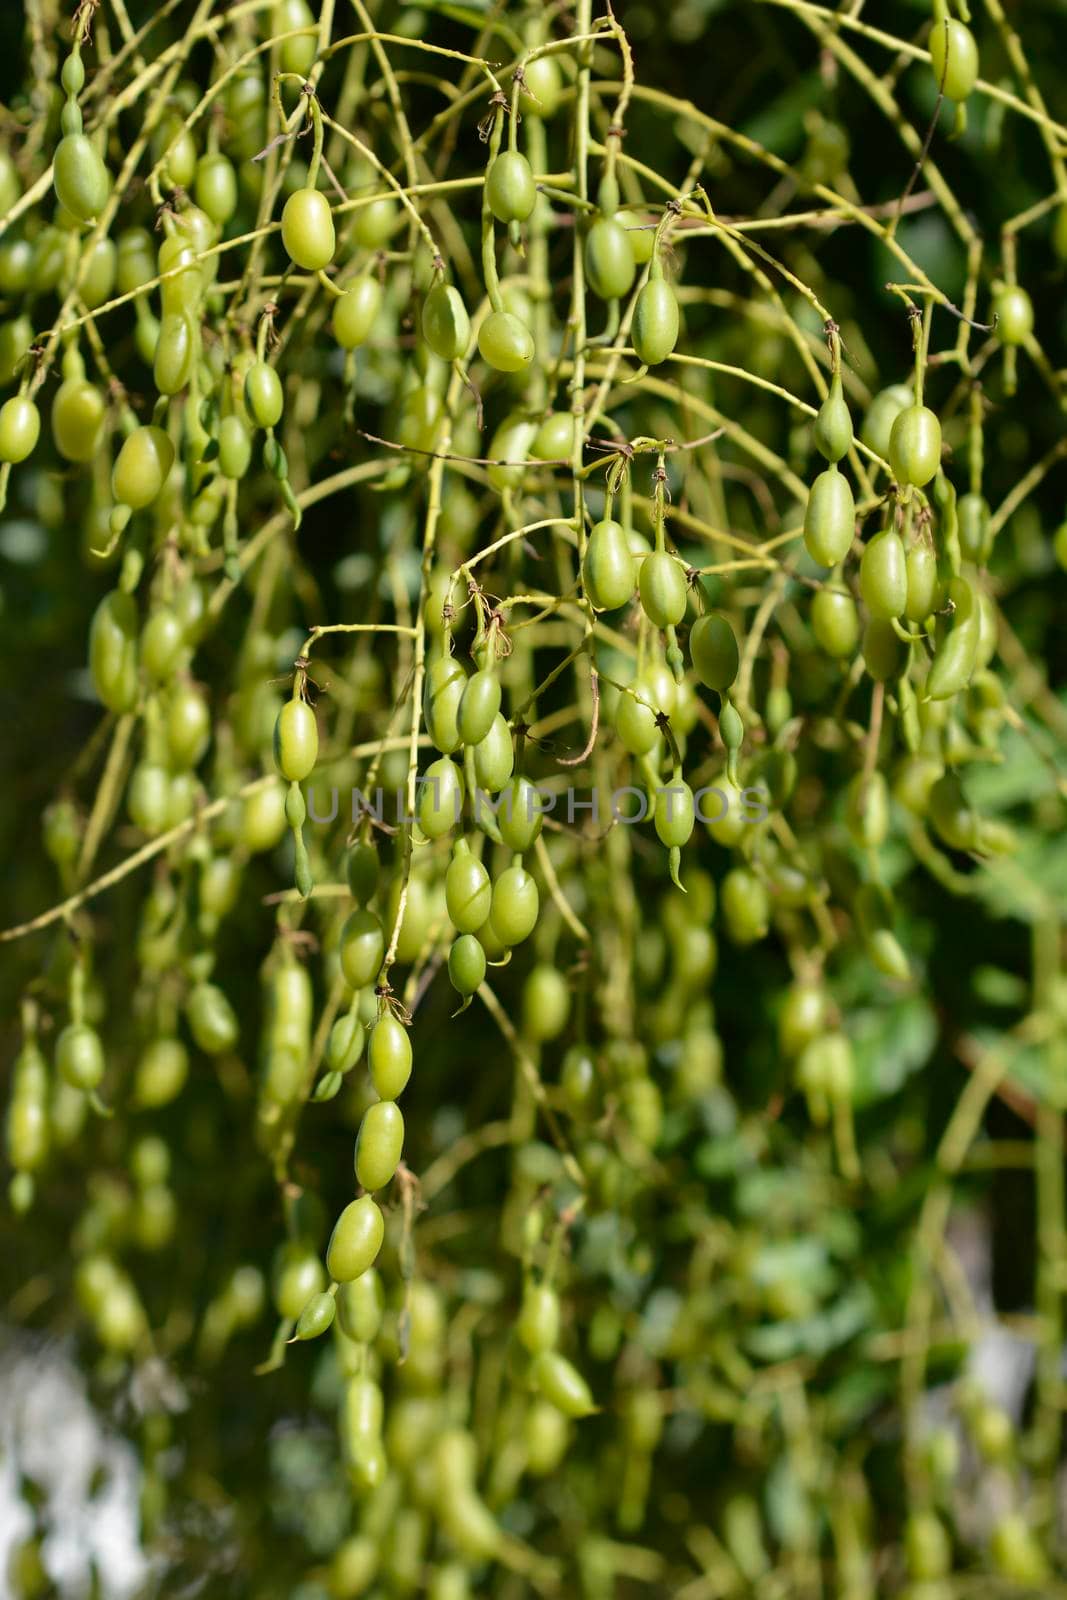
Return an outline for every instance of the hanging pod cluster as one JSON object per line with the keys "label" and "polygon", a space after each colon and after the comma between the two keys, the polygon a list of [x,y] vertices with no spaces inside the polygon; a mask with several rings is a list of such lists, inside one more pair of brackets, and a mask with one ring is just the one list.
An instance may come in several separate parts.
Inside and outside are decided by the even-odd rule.
{"label": "hanging pod cluster", "polygon": [[[900,39],[867,17],[779,7],[773,52],[756,7],[661,9],[601,5],[406,8],[281,0],[250,7],[178,2],[152,16],[83,4],[62,25],[33,11],[29,79],[0,135],[0,597],[9,650],[5,820],[12,877],[3,947],[6,1317],[68,1341],[97,1399],[136,1447],[140,1543],[168,1593],[227,1573],[264,1600],[666,1595],[1051,1593],[1066,1569],[1053,1523],[1060,1463],[1064,1037],[1062,612],[1066,358],[1057,307],[1067,250],[1054,40],[1047,20],[934,1]],[[1010,1415],[978,1379],[973,1304],[954,1242],[1011,1262],[1012,1327],[1035,1348],[1026,1402]],[[20,1595],[60,1583],[61,1528],[35,1485],[14,1567]],[[103,1567],[69,1584],[121,1591]]]}

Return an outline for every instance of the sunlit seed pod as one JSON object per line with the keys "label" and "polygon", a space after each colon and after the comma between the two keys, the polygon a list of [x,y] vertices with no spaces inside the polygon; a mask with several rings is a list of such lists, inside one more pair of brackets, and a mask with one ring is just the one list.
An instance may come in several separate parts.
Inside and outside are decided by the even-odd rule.
{"label": "sunlit seed pod", "polygon": [[399,208],[395,201],[383,195],[358,208],[353,214],[353,237],[356,243],[366,250],[377,250],[383,248],[390,238],[399,219]]}
{"label": "sunlit seed pod", "polygon": [[884,682],[899,675],[905,663],[907,647],[897,635],[890,621],[871,617],[863,631],[861,647],[866,671],[871,678],[878,682]]}
{"label": "sunlit seed pod", "polygon": [[459,749],[462,742],[458,727],[458,713],[468,676],[461,663],[450,655],[435,655],[427,665],[424,692],[424,714],[427,730],[436,748],[448,756]]}
{"label": "sunlit seed pod", "polygon": [[514,765],[514,745],[511,730],[505,717],[498,711],[483,739],[473,746],[473,759],[475,775],[480,788],[487,793],[494,794],[503,790],[512,776]]}
{"label": "sunlit seed pod", "polygon": [[729,620],[722,613],[712,612],[697,619],[690,633],[689,644],[694,669],[705,686],[721,693],[729,689],[736,678],[740,660],[738,644]]}
{"label": "sunlit seed pod", "polygon": [[374,1264],[384,1239],[384,1220],[378,1206],[369,1195],[364,1195],[349,1203],[341,1213],[336,1223],[327,1248],[326,1261],[327,1269],[333,1279],[341,1284],[357,1278]]}
{"label": "sunlit seed pod", "polygon": [[559,106],[563,92],[563,80],[558,53],[537,57],[524,64],[523,74],[524,80],[519,102],[522,115],[527,117],[552,118]]}
{"label": "sunlit seed pod", "polygon": [[537,1042],[545,1042],[559,1037],[566,1027],[571,1007],[571,993],[567,978],[552,965],[540,963],[531,970],[523,986],[521,1008],[523,1032],[526,1037]]}
{"label": "sunlit seed pod", "polygon": [[280,784],[272,784],[246,796],[242,804],[239,831],[240,840],[244,848],[253,854],[263,853],[274,849],[284,836],[287,828],[285,809],[285,793]]}
{"label": "sunlit seed pod", "polygon": [[965,101],[973,90],[979,74],[979,60],[977,46],[972,32],[964,23],[954,18],[935,16],[929,39],[932,71],[938,88],[950,99],[959,102]]}
{"label": "sunlit seed pod", "polygon": [[197,985],[190,993],[186,1002],[186,1015],[194,1041],[201,1050],[210,1055],[222,1054],[232,1049],[237,1042],[239,1030],[236,1015],[225,993],[216,985],[204,982]]}
{"label": "sunlit seed pod", "polygon": [[631,291],[636,275],[636,265],[629,233],[615,217],[599,216],[593,223],[586,237],[584,251],[585,270],[591,288],[602,300],[620,299]]}
{"label": "sunlit seed pod", "polygon": [[824,567],[835,567],[849,552],[855,533],[855,505],[851,487],[845,477],[834,465],[816,477],[810,492],[804,519],[804,544],[812,560]]}
{"label": "sunlit seed pod", "polygon": [[82,1023],[71,1023],[64,1028],[57,1038],[55,1058],[57,1071],[72,1087],[86,1091],[97,1089],[104,1075],[105,1065],[102,1041],[94,1028]]}
{"label": "sunlit seed pod", "polygon": [[68,378],[60,386],[53,401],[51,416],[52,436],[59,454],[69,461],[83,463],[92,460],[96,453],[101,429],[106,413],[106,403],[100,390],[83,378]]}
{"label": "sunlit seed pod", "polygon": [[[647,281],[637,296],[632,326],[632,342],[639,360],[648,367],[659,365],[673,353],[679,337],[679,311],[677,298],[673,289],[663,276],[658,257],[654,257]],[[629,233],[633,253],[635,234]]]}
{"label": "sunlit seed pod", "polygon": [[736,867],[726,874],[720,888],[720,904],[726,932],[733,943],[743,946],[757,942],[767,935],[771,907],[769,894],[763,880],[747,867]]}
{"label": "sunlit seed pod", "polygon": [[420,828],[427,839],[436,839],[447,835],[459,822],[463,809],[465,786],[462,770],[449,756],[443,756],[430,764],[422,775],[418,788],[417,814]]}
{"label": "sunlit seed pod", "polygon": [[89,223],[95,220],[106,204],[110,190],[110,176],[93,140],[81,133],[69,133],[58,143],[53,160],[53,180],[56,196],[62,206],[81,223]]}
{"label": "sunlit seed pod", "polygon": [[558,1352],[546,1350],[537,1357],[532,1368],[532,1378],[542,1395],[567,1417],[578,1419],[592,1415],[597,1410],[588,1384],[576,1367]]}
{"label": "sunlit seed pod", "polygon": [[575,433],[575,416],[569,411],[557,411],[549,414],[540,422],[529,454],[538,461],[570,461],[573,452]]}
{"label": "sunlit seed pod", "polygon": [[558,1342],[560,1329],[560,1308],[558,1296],[549,1284],[529,1282],[524,1287],[521,1306],[515,1327],[519,1340],[530,1355],[536,1356],[542,1352],[554,1349]]}
{"label": "sunlit seed pod", "polygon": [[861,430],[861,439],[884,460],[888,460],[891,431],[897,416],[912,403],[914,397],[912,388],[904,384],[893,384],[877,393],[868,408]]}
{"label": "sunlit seed pod", "polygon": [[334,303],[332,321],[334,336],[341,347],[346,350],[356,349],[366,341],[378,317],[382,302],[382,288],[377,277],[365,274],[354,281]]}
{"label": "sunlit seed pod", "polygon": [[906,584],[907,592],[903,615],[910,622],[921,623],[940,607],[940,586],[937,569],[937,558],[932,544],[925,541],[916,541],[907,553],[906,562]]}
{"label": "sunlit seed pod", "polygon": [[486,195],[489,208],[496,220],[504,224],[527,221],[533,211],[537,193],[534,177],[528,159],[518,151],[507,150],[496,156],[486,175]]}
{"label": "sunlit seed pod", "polygon": [[587,596],[596,610],[615,610],[628,602],[633,596],[636,584],[636,568],[627,533],[619,523],[611,519],[605,519],[594,525],[589,534],[583,566],[583,579]]}
{"label": "sunlit seed pod", "polygon": [[853,443],[853,426],[847,403],[844,398],[841,376],[839,371],[833,373],[828,394],[817,414],[813,428],[813,441],[817,449],[829,462],[836,463],[847,454]]}
{"label": "sunlit seed pod", "polygon": [[372,1191],[382,1188],[390,1182],[395,1174],[402,1153],[404,1134],[404,1120],[398,1104],[390,1100],[381,1100],[367,1109],[361,1122],[356,1144],[354,1159],[356,1180],[366,1190]]}
{"label": "sunlit seed pod", "polygon": [[470,341],[470,319],[460,293],[454,286],[439,280],[429,291],[423,304],[421,323],[423,337],[431,350],[442,360],[451,362],[465,355]]}
{"label": "sunlit seed pod", "polygon": [[373,911],[363,908],[352,913],[343,927],[339,946],[341,966],[346,981],[354,989],[361,989],[374,983],[380,970],[385,953],[386,943],[381,921]]}
{"label": "sunlit seed pod", "polygon": [[894,529],[888,529],[878,534],[865,545],[860,567],[860,585],[864,601],[871,615],[886,620],[898,617],[904,612],[908,593],[908,577],[905,551],[899,535]]}
{"label": "sunlit seed pod", "polygon": [[860,633],[859,613],[851,595],[836,589],[822,588],[813,596],[811,610],[811,623],[816,642],[825,653],[837,660],[853,655],[859,643]]}
{"label": "sunlit seed pod", "polygon": [[402,1093],[410,1077],[412,1068],[412,1047],[407,1029],[391,1014],[387,1012],[371,1027],[368,1039],[368,1065],[375,1090],[383,1100],[397,1100]]}
{"label": "sunlit seed pod", "polygon": [[304,700],[293,698],[286,702],[278,716],[274,733],[274,758],[281,776],[291,782],[300,782],[307,778],[314,768],[318,755],[318,730],[314,711]]}
{"label": "sunlit seed pod", "polygon": [[889,445],[889,459],[896,478],[902,484],[923,487],[933,478],[940,464],[941,454],[941,430],[940,423],[935,413],[923,405],[912,404],[899,413],[892,426]]}
{"label": "sunlit seed pod", "polygon": [[504,420],[493,435],[488,448],[488,458],[492,463],[487,470],[487,476],[491,485],[499,491],[518,488],[523,481],[527,458],[538,428],[537,420],[525,414],[517,414]]}
{"label": "sunlit seed pod", "polygon": [[157,499],[171,470],[174,460],[174,447],[168,435],[155,425],[145,425],[135,429],[124,441],[112,469],[112,492],[116,502],[136,510],[145,508]]}
{"label": "sunlit seed pod", "polygon": [[640,563],[638,575],[639,592],[642,606],[649,619],[655,626],[664,628],[680,623],[685,614],[688,592],[685,570],[677,559],[664,551],[656,551]]}
{"label": "sunlit seed pod", "polygon": [[490,912],[492,889],[489,875],[483,864],[472,855],[466,841],[461,839],[457,844],[445,877],[446,906],[450,920],[458,933],[474,934],[481,926]]}
{"label": "sunlit seed pod", "polygon": [[483,322],[478,334],[478,350],[487,364],[496,370],[507,373],[524,371],[532,362],[534,354],[534,341],[527,325],[511,312],[494,310]]}
{"label": "sunlit seed pod", "polygon": [[503,871],[493,884],[490,920],[494,932],[505,946],[510,948],[523,942],[532,933],[538,918],[540,901],[536,883],[530,874],[520,865],[513,865]]}
{"label": "sunlit seed pod", "polygon": [[181,1092],[187,1080],[189,1068],[188,1052],[179,1039],[172,1037],[160,1037],[150,1042],[139,1057],[134,1079],[134,1100],[137,1105],[145,1109],[156,1109],[171,1103]]}
{"label": "sunlit seed pod", "polygon": [[27,459],[33,452],[40,434],[40,414],[34,402],[24,395],[18,395],[7,400],[0,409],[0,461],[18,464]]}

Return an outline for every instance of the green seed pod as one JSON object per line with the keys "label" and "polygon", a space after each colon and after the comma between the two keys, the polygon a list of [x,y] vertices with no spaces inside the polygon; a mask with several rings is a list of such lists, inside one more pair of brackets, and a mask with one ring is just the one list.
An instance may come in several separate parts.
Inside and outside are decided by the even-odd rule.
{"label": "green seed pod", "polygon": [[93,615],[89,639],[89,666],[94,686],[101,701],[108,709],[120,713],[130,710],[137,698],[138,686],[137,674],[138,618],[136,603],[130,595],[117,589],[104,596]]}
{"label": "green seed pod", "polygon": [[384,1219],[378,1206],[369,1195],[364,1195],[349,1203],[338,1217],[327,1248],[326,1263],[329,1274],[336,1282],[345,1283],[354,1280],[374,1264],[384,1239]]}
{"label": "green seed pod", "polygon": [[501,688],[498,676],[492,668],[484,668],[474,673],[465,684],[459,706],[457,725],[462,742],[467,745],[477,745],[487,736],[500,710]]}
{"label": "green seed pod", "polygon": [[374,912],[366,909],[359,909],[351,914],[342,930],[339,947],[341,967],[346,981],[353,989],[362,989],[374,983],[378,976],[385,954],[385,937],[381,922]]}
{"label": "green seed pod", "polygon": [[958,533],[961,553],[964,559],[983,566],[988,560],[991,553],[993,540],[990,530],[991,513],[988,503],[982,495],[977,493],[968,493],[959,498],[957,505]]}
{"label": "green seed pod", "polygon": [[460,934],[450,948],[448,963],[449,977],[453,987],[459,995],[466,998],[476,993],[484,980],[486,971],[486,952],[480,940],[471,933]]}
{"label": "green seed pod", "polygon": [[952,18],[936,16],[929,38],[932,71],[938,88],[951,100],[961,103],[969,97],[979,76],[979,60],[976,42],[969,28],[962,22]]}
{"label": "green seed pod", "polygon": [[980,636],[981,614],[975,590],[965,578],[953,578],[947,586],[946,597],[953,607],[953,617],[950,631],[938,646],[925,684],[925,698],[932,700],[949,700],[964,689],[970,681],[977,663]]}
{"label": "green seed pod", "polygon": [[511,730],[502,713],[497,713],[483,739],[473,747],[473,757],[476,780],[480,788],[487,793],[494,794],[504,789],[512,776],[514,764],[514,748]]}
{"label": "green seed pod", "polygon": [[1020,286],[1001,284],[995,288],[992,308],[996,322],[996,334],[1002,344],[1011,347],[1023,345],[1033,332],[1034,316],[1032,301],[1026,291]]}
{"label": "green seed pod", "polygon": [[902,614],[911,622],[919,624],[939,608],[941,602],[936,554],[931,543],[924,540],[917,540],[906,554],[906,580],[907,596]]}
{"label": "green seed pod", "polygon": [[359,905],[364,906],[372,899],[377,890],[380,876],[380,862],[377,850],[370,843],[356,842],[349,850],[346,859],[346,874],[350,892]]}
{"label": "green seed pod", "polygon": [[336,246],[335,228],[328,198],[318,190],[303,188],[290,195],[283,210],[281,231],[283,245],[294,264],[308,272],[320,272],[332,261]]}
{"label": "green seed pod", "polygon": [[632,755],[645,755],[652,751],[660,737],[657,721],[657,709],[653,701],[653,690],[646,684],[636,682],[630,686],[631,692],[621,693],[618,698],[614,721],[616,733],[624,746]]}
{"label": "green seed pod", "polygon": [[106,403],[99,389],[82,377],[66,378],[57,391],[53,403],[51,417],[52,434],[57,450],[66,460],[82,463],[92,460],[97,450],[100,432],[106,413]]}
{"label": "green seed pod", "polygon": [[560,1326],[560,1309],[558,1296],[549,1284],[526,1281],[519,1314],[515,1326],[518,1339],[531,1356],[535,1356],[555,1348],[558,1342]]}
{"label": "green seed pod", "polygon": [[900,484],[922,487],[933,478],[940,464],[941,452],[941,430],[939,421],[935,413],[925,406],[913,404],[900,412],[893,424],[890,436],[889,457],[894,474]]}
{"label": "green seed pod", "polygon": [[861,772],[855,775],[848,785],[845,802],[846,824],[856,846],[866,850],[878,849],[887,839],[889,827],[889,793],[884,775],[876,769],[869,774]]}
{"label": "green seed pod", "polygon": [[665,628],[680,623],[685,614],[688,594],[685,570],[677,559],[664,551],[656,551],[645,558],[640,565],[638,579],[642,607],[654,626]]}
{"label": "green seed pod", "polygon": [[855,899],[854,908],[857,922],[868,954],[875,967],[886,976],[899,981],[907,981],[910,976],[910,967],[906,956],[893,931],[894,921],[894,909],[892,897],[882,885],[869,883],[861,886]]}
{"label": "green seed pod", "polygon": [[816,982],[797,982],[787,990],[778,1018],[778,1038],[781,1051],[789,1060],[798,1057],[809,1042],[824,1031],[828,1010],[828,997],[824,988]]}
{"label": "green seed pod", "polygon": [[110,178],[106,167],[92,140],[80,132],[71,132],[59,141],[53,161],[53,180],[56,196],[61,206],[81,223],[89,223],[95,220],[106,204],[110,190]]}
{"label": "green seed pod", "polygon": [[533,932],[539,913],[539,895],[535,881],[521,865],[513,865],[500,874],[493,886],[490,918],[492,930],[507,949],[523,942]]}
{"label": "green seed pod", "polygon": [[603,300],[619,299],[630,293],[636,274],[636,265],[629,233],[615,217],[601,215],[593,223],[586,237],[584,251],[585,269],[590,288]]}
{"label": "green seed pod", "polygon": [[328,1330],[333,1323],[336,1311],[336,1302],[334,1297],[326,1291],[313,1296],[305,1305],[298,1319],[294,1335],[298,1340],[305,1341],[319,1337]]}
{"label": "green seed pod", "polygon": [[439,279],[429,291],[423,304],[421,324],[423,338],[432,352],[443,361],[452,362],[466,354],[470,339],[470,320],[461,295],[455,287]]}
{"label": "green seed pod", "polygon": [[810,492],[804,520],[804,544],[811,559],[823,567],[833,567],[845,558],[851,546],[855,532],[855,506],[851,486],[834,464],[816,477]]}
{"label": "green seed pod", "polygon": [[555,1351],[545,1350],[535,1358],[531,1373],[535,1384],[545,1398],[567,1417],[577,1419],[593,1414],[596,1410],[589,1387],[581,1373],[565,1358]]}
{"label": "green seed pod", "polygon": [[847,454],[853,443],[853,428],[851,416],[844,397],[841,375],[839,371],[833,373],[829,391],[816,417],[813,429],[813,440],[818,451],[831,463],[837,463]]}
{"label": "green seed pod", "polygon": [[555,967],[542,963],[532,969],[523,986],[521,1006],[522,1026],[525,1037],[539,1043],[558,1038],[566,1026],[571,1006],[571,991],[566,979]]}
{"label": "green seed pod", "polygon": [[188,384],[197,352],[193,326],[188,316],[180,311],[165,314],[161,320],[154,353],[153,380],[161,395],[175,395]]}
{"label": "green seed pod", "polygon": [[264,429],[275,427],[281,419],[284,406],[284,398],[282,384],[276,369],[263,361],[255,361],[249,366],[244,383],[244,395],[245,405],[250,417],[256,426]]}
{"label": "green seed pod", "polygon": [[666,282],[658,256],[653,256],[647,281],[637,296],[632,323],[632,343],[639,360],[646,366],[656,366],[668,358],[675,349],[679,333],[679,311],[677,299],[671,286]]}
{"label": "green seed pod", "polygon": [[387,1012],[371,1028],[368,1043],[368,1065],[375,1090],[383,1100],[397,1100],[409,1080],[412,1068],[412,1050],[409,1033],[391,1013]]}
{"label": "green seed pod", "polygon": [[508,373],[524,371],[532,362],[534,354],[534,342],[528,327],[515,315],[506,311],[494,311],[483,322],[478,334],[478,350],[487,364],[496,370]]}
{"label": "green seed pod", "polygon": [[894,631],[891,622],[871,617],[864,631],[861,648],[867,673],[874,681],[883,682],[900,675],[906,660],[906,646]]}
{"label": "green seed pod", "polygon": [[462,812],[465,785],[461,768],[446,755],[430,764],[421,778],[417,811],[420,829],[429,840],[446,836],[458,823]]}
{"label": "green seed pod", "polygon": [[486,176],[486,197],[489,208],[495,218],[503,224],[526,221],[533,211],[537,196],[537,191],[529,161],[520,152],[509,150],[497,155]]}
{"label": "green seed pod", "polygon": [[851,595],[839,590],[824,588],[816,593],[812,600],[811,613],[812,630],[821,649],[835,660],[853,655],[859,642],[860,630],[858,611]]}
{"label": "green seed pod", "polygon": [[471,853],[467,840],[460,838],[457,842],[445,878],[446,907],[452,924],[460,934],[474,934],[486,920],[491,910],[492,888],[487,870]]}
{"label": "green seed pod", "polygon": [[467,675],[461,663],[449,654],[436,654],[430,661],[426,670],[424,694],[424,715],[427,731],[436,748],[449,756],[459,749],[462,742],[458,726],[458,714],[467,679]]}
{"label": "green seed pod", "polygon": [[497,825],[504,844],[515,853],[522,854],[533,847],[542,830],[544,814],[540,793],[535,785],[525,776],[515,775],[500,794],[497,815]]}
{"label": "green seed pod", "polygon": [[357,1182],[366,1190],[372,1191],[382,1188],[392,1180],[401,1157],[404,1134],[404,1120],[399,1107],[392,1100],[382,1100],[368,1107],[362,1119],[356,1143],[354,1161]]}
{"label": "green seed pod", "polygon": [[907,602],[908,580],[906,557],[902,541],[894,529],[887,529],[877,535],[866,544],[861,560],[860,583],[863,599],[871,615],[886,620],[900,616]]}
{"label": "green seed pod", "polygon": [[689,643],[694,670],[706,687],[722,693],[729,689],[735,680],[739,667],[739,648],[730,622],[722,613],[713,612],[699,618],[690,632]]}
{"label": "green seed pod", "polygon": [[757,942],[766,936],[769,927],[770,911],[770,900],[765,884],[756,874],[746,867],[735,867],[728,872],[722,883],[720,891],[720,903],[727,934],[734,944],[744,946]]}
{"label": "green seed pod", "polygon": [[145,508],[157,499],[171,470],[174,460],[174,447],[168,435],[155,425],[137,427],[123,442],[112,471],[112,493],[116,502],[136,510]]}
{"label": "green seed pod", "polygon": [[365,342],[378,316],[382,301],[382,288],[377,277],[366,274],[355,280],[342,296],[336,300],[333,309],[333,335],[343,350],[353,350]]}
{"label": "green seed pod", "polygon": [[893,384],[876,394],[868,410],[861,432],[862,440],[884,460],[888,460],[892,427],[898,415],[913,402],[913,390],[906,384]]}
{"label": "green seed pod", "polygon": [[537,420],[522,414],[517,414],[505,419],[497,429],[489,445],[488,456],[492,463],[486,471],[491,486],[499,491],[519,488],[525,474],[527,457],[537,431]]}
{"label": "green seed pod", "polygon": [[583,567],[583,580],[587,596],[596,610],[616,610],[632,598],[636,582],[635,564],[627,533],[619,523],[609,518],[594,525],[589,535]]}
{"label": "green seed pod", "polygon": [[32,454],[40,435],[40,414],[34,402],[24,395],[18,395],[7,400],[0,409],[0,461],[16,464],[22,462]]}
{"label": "green seed pod", "polygon": [[276,720],[273,738],[275,763],[283,778],[291,782],[300,782],[307,778],[313,770],[318,756],[318,730],[314,711],[306,702],[298,698],[292,698],[283,705]]}
{"label": "green seed pod", "polygon": [[239,1034],[237,1018],[224,992],[215,985],[205,982],[197,985],[190,993],[186,1002],[186,1015],[195,1043],[206,1055],[225,1054],[235,1046]]}
{"label": "green seed pod", "polygon": [[64,1028],[57,1038],[55,1059],[57,1072],[72,1087],[85,1091],[96,1090],[104,1076],[105,1064],[102,1041],[96,1030],[86,1024],[71,1023]]}

